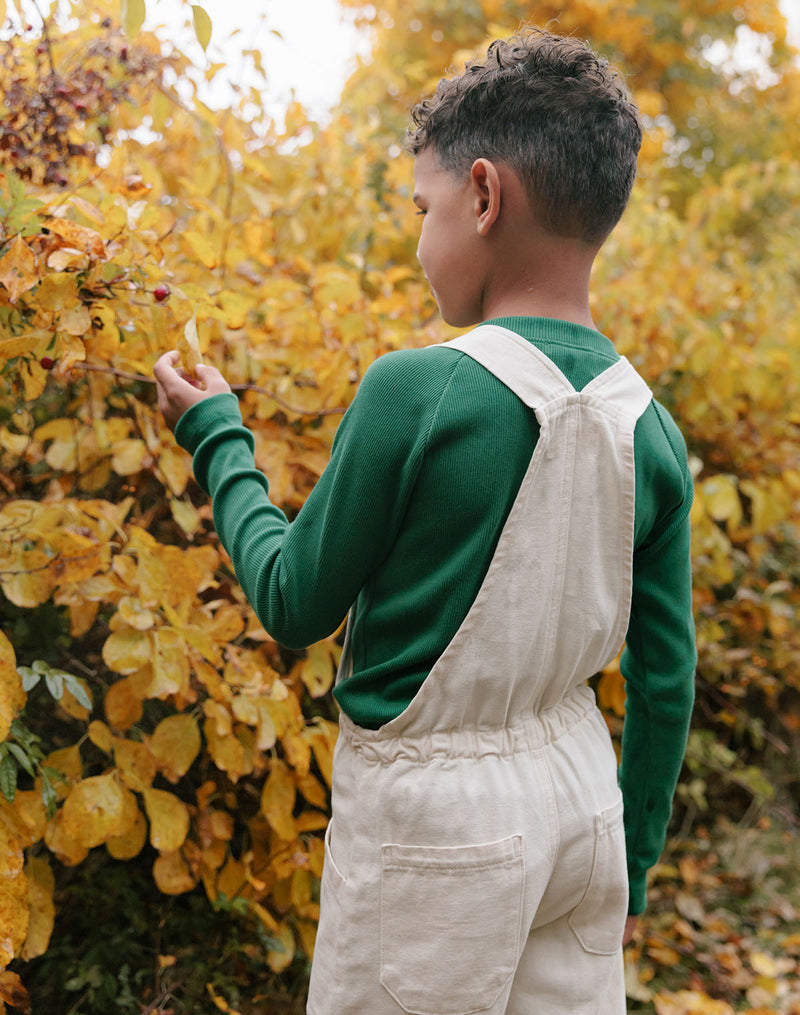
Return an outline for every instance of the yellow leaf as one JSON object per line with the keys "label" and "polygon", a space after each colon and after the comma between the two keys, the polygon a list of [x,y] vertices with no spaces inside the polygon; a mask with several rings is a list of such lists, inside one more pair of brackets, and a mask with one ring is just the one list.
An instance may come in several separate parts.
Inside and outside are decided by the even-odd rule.
{"label": "yellow leaf", "polygon": [[666,991],[656,994],[653,999],[656,1015],[734,1015],[734,1009],[724,1001],[714,999],[700,991],[682,990],[674,993]]}
{"label": "yellow leaf", "polygon": [[296,796],[296,787],[289,767],[280,758],[272,758],[270,764],[270,773],[263,787],[260,804],[261,811],[280,838],[286,841],[295,840],[297,833],[293,812]]}
{"label": "yellow leaf", "polygon": [[243,863],[229,856],[224,866],[217,875],[215,889],[215,898],[223,894],[229,901],[239,897],[251,899],[254,889],[248,874],[248,870]]}
{"label": "yellow leaf", "polygon": [[116,766],[120,772],[123,783],[132,790],[141,792],[150,787],[157,772],[157,761],[145,744],[130,740],[117,738],[114,742],[114,757]]}
{"label": "yellow leaf", "polygon": [[[8,360],[22,356],[34,356],[38,358],[42,355],[52,339],[52,332],[33,331],[25,335],[21,335],[0,340],[0,364],[5,364]],[[29,440],[26,435],[25,445]]]}
{"label": "yellow leaf", "polygon": [[251,726],[256,726],[259,719],[258,704],[256,700],[248,695],[244,694],[240,694],[233,698],[232,707],[233,716],[240,722],[245,723]]}
{"label": "yellow leaf", "polygon": [[146,444],[139,438],[126,438],[114,444],[114,451],[111,461],[112,468],[117,475],[126,476],[135,475],[142,471],[143,465],[148,452]]}
{"label": "yellow leaf", "polygon": [[201,527],[202,523],[202,519],[200,513],[188,499],[170,498],[170,510],[176,522],[187,536],[191,537],[195,535]]}
{"label": "yellow leaf", "polygon": [[154,789],[146,789],[143,794],[146,810],[150,823],[150,840],[153,847],[164,853],[170,853],[180,848],[186,838],[189,828],[189,813],[186,805],[173,794],[165,791]]}
{"label": "yellow leaf", "polygon": [[282,739],[286,759],[295,772],[302,775],[309,772],[311,758],[311,748],[307,738],[303,735],[304,731],[289,730]]}
{"label": "yellow leaf", "polygon": [[46,859],[41,856],[29,858],[25,868],[29,891],[29,920],[27,936],[20,956],[27,961],[42,955],[47,949],[54,925],[55,911],[53,896],[55,881],[53,873]]}
{"label": "yellow leaf", "polygon": [[767,977],[776,977],[779,973],[779,968],[775,960],[770,956],[763,952],[754,951],[750,953],[749,958],[750,966],[757,975]]}
{"label": "yellow leaf", "polygon": [[217,1009],[230,1014],[231,1015],[240,1015],[239,1011],[230,1007],[229,1003],[220,995],[216,993],[211,983],[207,983],[206,987],[213,1002]]}
{"label": "yellow leaf", "polygon": [[0,965],[6,966],[18,952],[27,935],[29,919],[28,892],[29,888],[23,869],[23,851],[19,840],[4,823],[0,821],[0,927],[2,931],[0,938]]}
{"label": "yellow leaf", "polygon": [[190,256],[194,257],[199,260],[202,265],[210,270],[215,268],[217,264],[217,256],[213,246],[209,239],[197,231],[189,230],[182,235],[183,244]]}
{"label": "yellow leaf", "polygon": [[257,702],[258,717],[257,736],[257,746],[260,751],[267,751],[273,747],[277,738],[276,730],[268,702],[262,699]]}
{"label": "yellow leaf", "polygon": [[203,362],[199,344],[196,314],[196,310],[186,325],[183,332],[178,341],[178,350],[180,354],[182,366],[190,376],[195,376],[197,366]]}
{"label": "yellow leaf", "polygon": [[107,690],[104,701],[104,706],[106,717],[111,727],[118,731],[128,729],[142,717],[142,702],[132,691],[130,679],[126,678],[117,681]]}
{"label": "yellow leaf", "polygon": [[310,873],[307,869],[299,868],[294,871],[291,880],[290,900],[292,904],[297,911],[303,915],[305,909],[311,902],[311,877]]}
{"label": "yellow leaf", "polygon": [[0,632],[0,743],[8,737],[11,723],[17,712],[24,707],[26,700],[26,695],[22,687],[21,679],[17,671],[15,654],[12,646],[6,635]]}
{"label": "yellow leaf", "polygon": [[190,891],[195,887],[198,881],[198,874],[195,863],[191,865],[183,849],[178,849],[173,852],[161,855],[154,861],[153,874],[155,882],[161,892],[167,895],[175,895]]}
{"label": "yellow leaf", "polygon": [[55,820],[50,820],[47,824],[44,837],[45,844],[61,862],[69,866],[74,866],[82,862],[88,856],[89,848],[73,837],[66,827],[63,816],[63,811],[58,811]]}
{"label": "yellow leaf", "polygon": [[316,807],[323,809],[327,808],[327,794],[321,783],[310,773],[298,774],[296,778],[297,787],[305,799]]}
{"label": "yellow leaf", "polygon": [[204,8],[198,5],[192,5],[193,23],[195,34],[205,53],[211,38],[212,30],[212,23],[210,18]]}
{"label": "yellow leaf", "polygon": [[102,654],[104,661],[108,667],[118,673],[126,675],[134,673],[151,660],[153,653],[153,648],[151,638],[147,632],[129,629],[125,629],[111,633],[103,645]]}
{"label": "yellow leaf", "polygon": [[201,741],[199,728],[194,717],[185,713],[166,717],[158,725],[149,741],[150,750],[158,764],[159,770],[171,783],[177,783],[189,769],[200,751]]}
{"label": "yellow leaf", "polygon": [[[18,974],[7,969],[0,972],[0,1002],[22,1011],[30,1011],[30,998]],[[13,958],[13,953],[10,949],[10,939],[6,939],[0,943],[0,966],[4,965]]]}
{"label": "yellow leaf", "polygon": [[144,0],[122,0],[122,23],[128,37],[132,39],[137,35],[141,28],[145,18],[146,9]]}
{"label": "yellow leaf", "polygon": [[735,477],[721,474],[710,478],[702,484],[702,494],[705,507],[711,517],[718,521],[727,521],[730,527],[735,527],[741,519],[742,514],[740,501]]}
{"label": "yellow leaf", "polygon": [[145,631],[154,627],[156,623],[156,614],[148,608],[143,607],[139,599],[131,596],[125,596],[120,599],[117,609],[119,617],[131,628],[140,631]]}
{"label": "yellow leaf", "polygon": [[87,218],[99,225],[104,225],[106,220],[104,215],[98,208],[82,197],[76,195],[72,195],[68,202]]}
{"label": "yellow leaf", "polygon": [[54,781],[57,797],[62,798],[67,795],[70,786],[78,782],[82,776],[83,769],[79,746],[77,744],[53,751],[44,759],[44,765],[57,771],[64,779]]}
{"label": "yellow leaf", "polygon": [[249,908],[255,914],[268,930],[273,932],[278,931],[279,927],[278,923],[269,911],[255,900],[249,900]]}
{"label": "yellow leaf", "polygon": [[334,665],[330,650],[326,643],[317,643],[308,649],[306,658],[300,665],[300,671],[302,680],[312,697],[320,697],[327,693],[331,686],[335,675]]}
{"label": "yellow leaf", "polygon": [[296,820],[298,834],[310,831],[318,831],[323,830],[327,827],[328,821],[328,817],[320,811],[306,810],[301,813]]}
{"label": "yellow leaf", "polygon": [[80,305],[81,300],[77,290],[75,273],[59,272],[46,275],[42,280],[36,292],[36,303],[40,308],[54,312],[60,312]]}
{"label": "yellow leaf", "polygon": [[211,720],[207,720],[204,727],[208,751],[218,768],[226,772],[231,780],[235,782],[244,775],[252,771],[253,767],[252,759],[248,758],[244,745],[236,735],[232,732],[222,734],[217,731],[217,727]]}
{"label": "yellow leaf", "polygon": [[598,702],[600,707],[606,711],[610,711],[621,717],[625,715],[626,692],[624,679],[618,668],[603,673],[597,686]]}
{"label": "yellow leaf", "polygon": [[219,297],[225,317],[225,325],[232,330],[238,330],[245,326],[252,302],[240,293],[225,291]]}
{"label": "yellow leaf", "polygon": [[91,330],[92,325],[88,308],[83,303],[77,307],[66,311],[60,315],[58,323],[59,329],[73,336],[82,336]]}
{"label": "yellow leaf", "polygon": [[76,784],[70,791],[63,805],[61,813],[65,834],[69,836],[80,846],[89,849],[101,844],[112,836],[119,835],[124,831],[125,801],[122,789],[113,773],[90,777]]}
{"label": "yellow leaf", "polygon": [[314,950],[317,932],[318,920],[298,919],[295,923],[296,929],[300,937],[300,942],[304,953],[309,959],[313,959]]}
{"label": "yellow leaf", "polygon": [[285,921],[280,924],[277,936],[279,943],[279,947],[269,950],[267,954],[267,963],[274,972],[279,973],[285,970],[292,962],[295,952],[295,939],[290,927]]}
{"label": "yellow leaf", "polygon": [[28,846],[38,842],[44,835],[47,823],[47,818],[45,808],[40,789],[25,791],[18,790],[15,798],[13,808],[15,816],[21,824],[24,830],[23,837],[23,845]]}
{"label": "yellow leaf", "polygon": [[8,292],[9,302],[15,303],[23,293],[33,288],[39,280],[35,255],[20,235],[17,236],[6,253],[0,260],[0,281],[5,287]]}
{"label": "yellow leaf", "polygon": [[147,822],[141,811],[136,806],[133,822],[126,832],[118,836],[112,836],[106,841],[105,845],[110,855],[116,859],[123,860],[131,859],[139,854],[145,843],[147,836]]}
{"label": "yellow leaf", "polygon": [[47,222],[47,226],[51,233],[57,235],[69,245],[88,254],[95,260],[104,260],[106,253],[105,240],[94,230],[80,225],[68,219],[51,218]]}
{"label": "yellow leaf", "polygon": [[333,752],[338,734],[338,728],[337,724],[324,720],[318,719],[315,725],[306,729],[303,733],[309,740],[319,769],[329,786],[331,785],[332,773]]}

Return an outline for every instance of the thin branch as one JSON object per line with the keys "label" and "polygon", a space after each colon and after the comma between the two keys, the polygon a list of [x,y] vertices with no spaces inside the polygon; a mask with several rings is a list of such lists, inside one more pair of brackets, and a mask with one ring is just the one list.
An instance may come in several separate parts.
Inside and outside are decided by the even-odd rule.
{"label": "thin branch", "polygon": [[[287,411],[297,415],[316,418],[329,415],[340,415],[346,413],[346,407],[340,407],[312,410],[300,408],[292,405],[276,394],[274,390],[249,383],[236,383],[229,386],[234,391],[253,391],[263,394]],[[122,379],[149,384],[156,384],[153,378],[143,375],[120,370],[112,367],[105,367],[80,361],[71,365],[70,370],[76,369],[101,373],[106,373]]]}

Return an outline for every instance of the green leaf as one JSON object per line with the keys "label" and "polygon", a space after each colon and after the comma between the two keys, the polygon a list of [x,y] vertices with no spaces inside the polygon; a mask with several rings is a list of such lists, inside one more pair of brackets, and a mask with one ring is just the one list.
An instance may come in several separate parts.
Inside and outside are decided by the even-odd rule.
{"label": "green leaf", "polygon": [[79,704],[86,708],[91,710],[92,706],[92,701],[86,690],[79,680],[70,674],[63,673],[61,675],[67,688]]}
{"label": "green leaf", "polygon": [[210,18],[204,8],[198,5],[192,5],[194,29],[197,39],[205,52],[211,39],[212,29],[212,23]]}
{"label": "green leaf", "polygon": [[35,776],[35,770],[29,757],[19,745],[12,743],[7,744],[8,749],[14,756],[25,771],[31,776]]}
{"label": "green leaf", "polygon": [[30,691],[40,681],[40,674],[36,673],[33,669],[29,667],[22,666],[18,668],[18,672],[21,678],[23,690],[26,692]]}
{"label": "green leaf", "polygon": [[7,177],[10,196],[13,204],[16,204],[24,199],[25,195],[25,188],[21,179],[15,173],[11,172],[7,174]]}
{"label": "green leaf", "polygon": [[63,675],[57,671],[50,671],[45,674],[45,681],[47,688],[54,700],[59,701],[63,695],[64,687]]}
{"label": "green leaf", "polygon": [[48,819],[54,817],[56,812],[57,796],[56,791],[45,769],[42,773],[42,783],[41,792],[43,801]]}
{"label": "green leaf", "polygon": [[17,765],[14,759],[10,754],[6,754],[0,762],[0,789],[7,801],[13,802],[16,793],[18,772]]}
{"label": "green leaf", "polygon": [[138,34],[143,24],[146,13],[146,6],[144,0],[122,0],[122,21],[124,29],[128,37],[132,39]]}

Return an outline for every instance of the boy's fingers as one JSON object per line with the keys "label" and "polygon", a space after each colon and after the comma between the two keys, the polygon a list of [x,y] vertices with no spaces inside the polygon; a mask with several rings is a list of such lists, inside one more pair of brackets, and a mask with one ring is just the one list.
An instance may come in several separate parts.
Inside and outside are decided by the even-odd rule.
{"label": "boy's fingers", "polygon": [[153,369],[154,376],[162,387],[168,387],[176,375],[175,365],[180,361],[180,355],[177,350],[170,350],[162,355],[155,363]]}
{"label": "boy's fingers", "polygon": [[223,376],[217,368],[206,364],[199,364],[196,368],[196,376],[203,384],[207,393],[212,394],[229,392],[231,390],[229,385]]}

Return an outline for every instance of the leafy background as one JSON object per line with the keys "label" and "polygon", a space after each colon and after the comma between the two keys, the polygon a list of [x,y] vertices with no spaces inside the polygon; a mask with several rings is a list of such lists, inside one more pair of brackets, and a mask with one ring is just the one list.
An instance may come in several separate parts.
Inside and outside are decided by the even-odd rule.
{"label": "leafy background", "polygon": [[[373,43],[323,124],[294,102],[281,125],[263,108],[270,77],[220,112],[203,105],[188,58],[143,30],[144,0],[113,6],[77,0],[65,25],[51,15],[36,29],[8,8],[15,27],[0,40],[0,864],[0,1002],[12,1010],[50,1012],[301,1012],[315,932],[336,716],[329,692],[340,650],[340,633],[302,653],[288,652],[265,635],[242,597],[189,464],[158,417],[150,371],[156,356],[196,333],[202,351],[234,384],[275,499],[294,517],[325,465],[334,431],[368,364],[388,350],[449,339],[417,264],[410,161],[400,150],[409,107],[440,78],[526,19],[580,35],[624,69],[648,128],[632,205],[597,263],[593,287],[595,319],[679,419],[689,445],[696,482],[693,549],[699,658],[697,708],[668,847],[651,880],[650,907],[626,956],[630,1009],[659,1015],[800,1014],[800,850],[797,833],[800,786],[800,639],[798,578],[800,282],[800,69],[775,0],[573,0],[569,5],[509,0],[343,0]],[[624,683],[615,665],[595,680],[614,737],[624,716]],[[186,5],[200,43],[207,46],[212,25],[201,7]],[[747,65],[730,58],[738,41],[762,55]]]}

